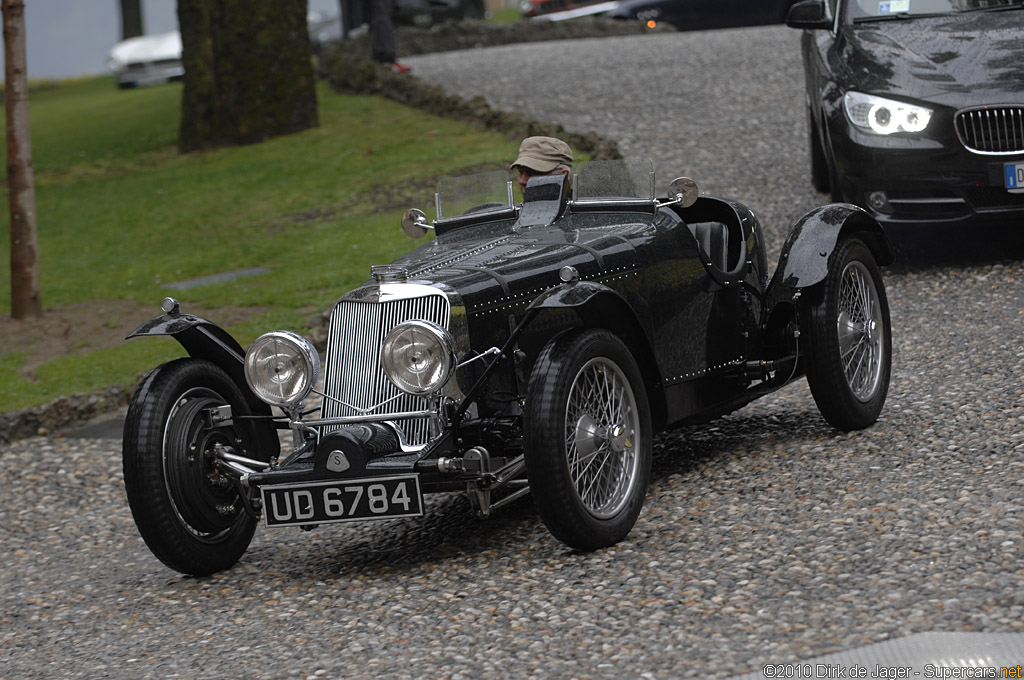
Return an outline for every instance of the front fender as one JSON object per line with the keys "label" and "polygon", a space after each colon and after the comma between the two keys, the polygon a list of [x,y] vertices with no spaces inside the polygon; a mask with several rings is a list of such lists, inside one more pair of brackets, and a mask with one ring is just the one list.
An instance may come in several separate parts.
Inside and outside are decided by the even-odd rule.
{"label": "front fender", "polygon": [[807,213],[797,221],[785,243],[770,288],[781,286],[796,289],[812,286],[824,280],[828,270],[828,259],[835,248],[841,235],[856,233],[865,243],[880,266],[891,264],[895,258],[891,243],[879,223],[864,210],[852,204],[831,204],[814,209]]}
{"label": "front fender", "polygon": [[125,338],[130,339],[135,337],[168,335],[177,340],[192,357],[208,360],[226,371],[242,392],[254,414],[272,416],[270,406],[255,396],[249,387],[244,374],[245,349],[226,331],[217,325],[199,316],[180,313],[176,305],[172,311],[144,322]]}
{"label": "front fender", "polygon": [[585,281],[579,281],[561,285],[550,289],[541,294],[529,305],[528,310],[534,310],[534,314],[543,310],[554,309],[572,309],[584,326],[605,328],[613,332],[629,345],[634,353],[650,353],[651,347],[648,338],[650,331],[639,318],[636,311],[620,293],[601,283]]}
{"label": "front fender", "polygon": [[658,387],[663,383],[648,332],[632,307],[621,294],[607,286],[596,282],[580,281],[561,285],[546,291],[533,300],[529,307],[535,314],[546,309],[572,309],[585,327],[607,329],[616,335],[627,345],[642,373],[652,413],[652,422],[658,430],[665,426],[666,418],[666,407],[663,393]]}
{"label": "front fender", "polygon": [[567,283],[547,290],[532,301],[527,309],[556,308],[577,308],[586,304],[598,294],[610,294],[622,300],[620,295],[606,286],[593,282],[581,281],[573,283]]}

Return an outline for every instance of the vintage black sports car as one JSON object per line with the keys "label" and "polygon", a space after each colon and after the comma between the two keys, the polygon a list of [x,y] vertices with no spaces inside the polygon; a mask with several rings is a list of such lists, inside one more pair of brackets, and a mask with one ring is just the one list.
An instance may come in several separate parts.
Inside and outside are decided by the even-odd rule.
{"label": "vintage black sports car", "polygon": [[[576,549],[589,550],[616,544],[632,529],[645,498],[655,434],[672,426],[718,418],[805,375],[822,414],[837,429],[857,429],[875,423],[888,392],[891,352],[889,310],[879,267],[894,259],[885,233],[866,212],[852,205],[826,205],[797,221],[770,278],[759,223],[751,211],[736,202],[698,195],[696,183],[681,177],[670,184],[668,200],[656,200],[651,162],[593,161],[574,174],[530,178],[521,204],[515,204],[507,170],[441,181],[435,197],[435,238],[389,265],[372,267],[372,280],[339,298],[332,310],[322,382],[319,354],[309,341],[289,331],[275,331],[257,338],[246,351],[221,328],[164,300],[164,314],[141,325],[131,336],[173,335],[191,355],[158,366],[141,382],[130,404],[124,432],[124,472],[128,499],[141,535],[158,558],[184,573],[205,574],[231,567],[246,550],[261,516],[268,527],[299,526],[422,515],[424,493],[464,491],[481,516],[529,492],[552,534]],[[427,215],[413,208],[403,218],[403,228],[415,238],[427,233]],[[314,393],[320,408],[306,402]]]}
{"label": "vintage black sports car", "polygon": [[812,183],[817,190],[868,209],[882,224],[950,224],[1018,222],[1024,217],[1024,52],[1024,7],[1020,0],[803,0],[792,7],[786,23],[802,30],[802,52],[806,78]]}

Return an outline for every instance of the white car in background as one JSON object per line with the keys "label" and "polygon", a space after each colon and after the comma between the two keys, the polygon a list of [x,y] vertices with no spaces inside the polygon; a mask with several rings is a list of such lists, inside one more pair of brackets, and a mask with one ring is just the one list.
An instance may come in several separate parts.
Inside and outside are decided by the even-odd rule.
{"label": "white car in background", "polygon": [[122,41],[113,47],[108,57],[108,67],[114,75],[118,87],[124,89],[147,86],[181,79],[184,74],[181,39],[178,30],[161,34],[135,37]]}
{"label": "white car in background", "polygon": [[[113,74],[119,88],[124,89],[148,86],[182,79],[184,75],[180,32],[176,30],[164,33],[130,38],[115,45],[108,56],[108,67]],[[308,12],[307,19],[311,37],[316,44],[336,37],[341,25],[337,18],[325,19],[319,12]]]}

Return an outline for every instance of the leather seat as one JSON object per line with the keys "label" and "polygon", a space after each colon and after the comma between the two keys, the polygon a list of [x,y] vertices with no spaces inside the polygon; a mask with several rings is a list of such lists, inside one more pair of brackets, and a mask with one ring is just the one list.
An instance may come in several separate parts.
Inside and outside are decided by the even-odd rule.
{"label": "leather seat", "polygon": [[746,274],[746,260],[744,251],[745,241],[738,225],[733,230],[723,221],[703,221],[687,224],[697,243],[701,259],[712,278],[721,285],[728,286],[740,282]]}
{"label": "leather seat", "polygon": [[727,271],[731,268],[728,265],[728,227],[722,222],[701,222],[691,226],[695,237],[703,249],[703,253],[712,264],[722,271]]}

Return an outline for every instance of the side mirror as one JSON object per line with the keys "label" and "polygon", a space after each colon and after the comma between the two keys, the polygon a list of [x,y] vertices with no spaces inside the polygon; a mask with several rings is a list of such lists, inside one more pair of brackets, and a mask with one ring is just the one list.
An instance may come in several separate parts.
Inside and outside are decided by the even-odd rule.
{"label": "side mirror", "polygon": [[668,199],[673,202],[678,203],[681,207],[686,208],[692,206],[696,201],[700,194],[699,187],[695,181],[686,177],[680,177],[673,180],[668,187]]}
{"label": "side mirror", "polygon": [[825,0],[801,0],[791,5],[786,18],[786,25],[792,28],[803,29],[831,29],[834,21],[827,14]]}
{"label": "side mirror", "polygon": [[425,213],[421,209],[413,208],[406,211],[403,215],[401,222],[402,229],[405,234],[414,239],[418,239],[424,236],[428,230],[433,228],[429,224]]}

